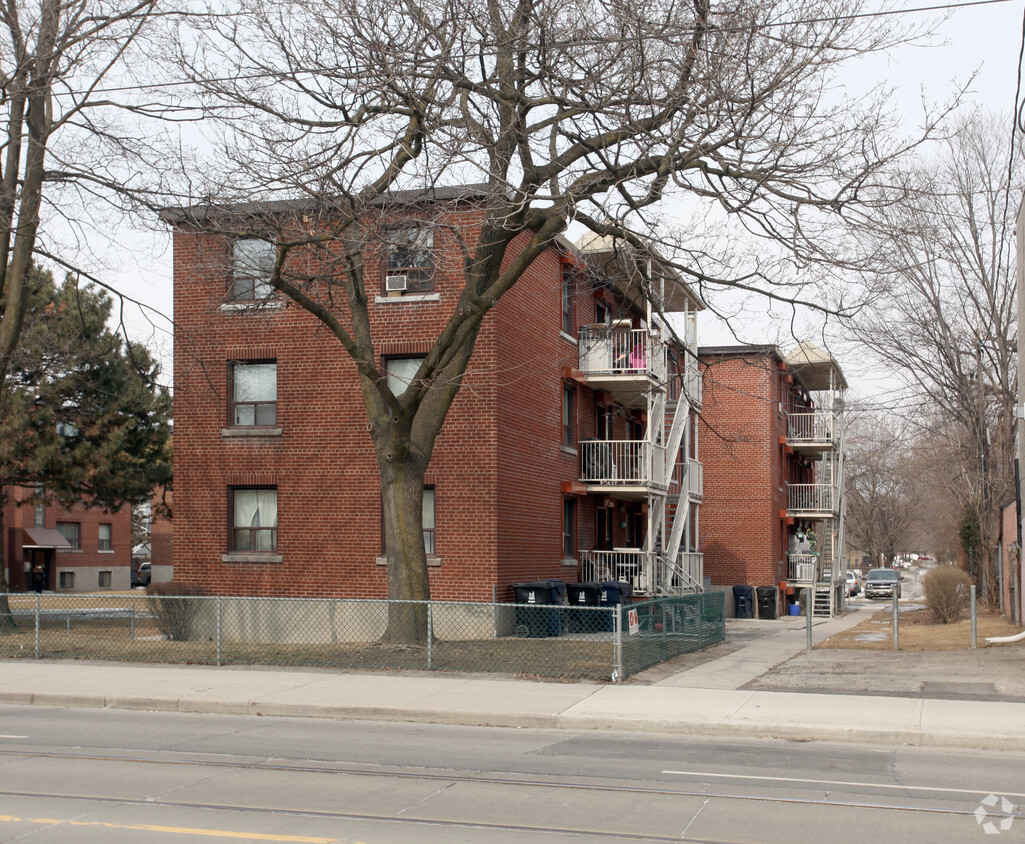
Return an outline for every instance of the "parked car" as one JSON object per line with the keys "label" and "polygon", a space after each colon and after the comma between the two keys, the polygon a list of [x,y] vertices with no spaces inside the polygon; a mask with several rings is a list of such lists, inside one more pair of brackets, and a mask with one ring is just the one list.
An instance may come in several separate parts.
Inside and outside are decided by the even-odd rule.
{"label": "parked car", "polygon": [[131,572],[131,587],[146,586],[151,583],[151,562],[143,562],[136,571],[134,568]]}
{"label": "parked car", "polygon": [[846,582],[849,596],[857,596],[861,591],[860,581],[856,573],[852,571],[848,571],[846,574]]}
{"label": "parked car", "polygon": [[864,593],[866,598],[870,599],[878,597],[892,597],[895,589],[897,597],[901,598],[901,584],[902,576],[899,571],[891,568],[877,569],[869,571],[865,581]]}

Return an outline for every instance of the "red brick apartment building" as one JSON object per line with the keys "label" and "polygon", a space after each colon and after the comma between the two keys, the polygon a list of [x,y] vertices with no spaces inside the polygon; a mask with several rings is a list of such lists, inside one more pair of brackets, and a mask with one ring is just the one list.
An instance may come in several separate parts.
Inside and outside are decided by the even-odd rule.
{"label": "red brick apartment building", "polygon": [[46,577],[42,587],[46,590],[76,592],[130,589],[131,513],[127,506],[116,513],[75,505],[71,509],[39,503],[32,489],[8,488],[4,510],[9,588],[13,591],[31,590],[34,586],[30,572],[38,564]]}
{"label": "red brick apartment building", "polygon": [[707,479],[702,514],[704,572],[712,587],[726,590],[729,607],[734,585],[776,588],[777,611],[787,613],[801,590],[816,584],[816,614],[831,615],[842,607],[845,570],[843,486],[843,393],[847,385],[839,365],[826,352],[806,342],[786,356],[775,346],[706,347],[698,351],[703,367],[704,393],[702,446]]}
{"label": "red brick apartment building", "polygon": [[[642,595],[699,590],[702,568],[693,537],[700,486],[693,412],[701,396],[695,330],[699,301],[682,283],[660,280],[658,305],[683,325],[683,345],[676,343],[637,288],[638,264],[616,256],[607,243],[594,240],[580,249],[564,241],[549,248],[485,319],[465,378],[437,441],[425,481],[423,525],[432,597],[443,600],[510,602],[514,581],[624,578]],[[272,292],[258,274],[239,270],[268,248],[260,240],[232,238],[174,219],[175,372],[174,579],[221,595],[386,597],[380,482],[355,365],[317,320]],[[365,274],[371,327],[380,361],[400,391],[452,311],[463,285],[457,236],[473,243],[483,217],[478,195],[466,188],[433,193],[430,211],[393,220],[405,244],[367,249]]]}

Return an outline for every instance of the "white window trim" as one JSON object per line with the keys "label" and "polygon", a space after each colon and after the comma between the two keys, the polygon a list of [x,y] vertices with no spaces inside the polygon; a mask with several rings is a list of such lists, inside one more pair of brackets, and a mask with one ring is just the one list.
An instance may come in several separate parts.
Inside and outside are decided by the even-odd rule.
{"label": "white window trim", "polygon": [[375,304],[386,304],[390,305],[416,303],[433,302],[439,302],[441,298],[440,293],[436,292],[434,293],[414,294],[404,293],[398,296],[375,296],[374,300]]}

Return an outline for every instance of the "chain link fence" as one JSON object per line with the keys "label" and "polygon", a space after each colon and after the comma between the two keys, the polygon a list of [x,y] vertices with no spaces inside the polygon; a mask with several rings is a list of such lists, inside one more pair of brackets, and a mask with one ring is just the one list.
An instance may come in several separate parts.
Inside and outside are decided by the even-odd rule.
{"label": "chain link fence", "polygon": [[231,664],[504,673],[547,679],[619,680],[666,659],[725,640],[724,594],[713,592],[610,607],[453,602],[403,602],[382,600],[259,598],[129,594],[0,594],[0,658],[82,659],[227,665]]}

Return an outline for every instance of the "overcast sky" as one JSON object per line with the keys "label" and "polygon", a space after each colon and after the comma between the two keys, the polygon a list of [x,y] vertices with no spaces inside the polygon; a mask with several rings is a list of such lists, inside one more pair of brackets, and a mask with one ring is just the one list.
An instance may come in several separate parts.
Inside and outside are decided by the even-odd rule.
{"label": "overcast sky", "polygon": [[[852,69],[852,78],[859,86],[876,77],[893,84],[898,103],[913,115],[920,114],[921,95],[932,101],[943,100],[957,84],[965,82],[975,70],[980,74],[971,89],[970,100],[995,112],[1005,112],[1010,122],[1014,104],[1025,0],[964,6],[951,11],[949,20],[940,27],[935,47],[903,46],[889,56]],[[120,242],[129,247],[117,253],[114,283],[126,294],[145,303],[157,313],[170,316],[172,307],[170,242],[166,236],[136,235],[126,229]],[[165,361],[169,377],[171,345],[170,322],[153,315],[143,316],[139,309],[131,306],[125,314],[134,340],[150,344]],[[702,345],[735,342],[729,334],[708,320],[698,329]],[[753,342],[766,342],[766,334],[753,317],[750,325],[738,327],[753,334],[743,339]],[[928,4],[907,3],[906,9],[921,8]],[[926,12],[916,17],[938,16],[940,12]]]}

